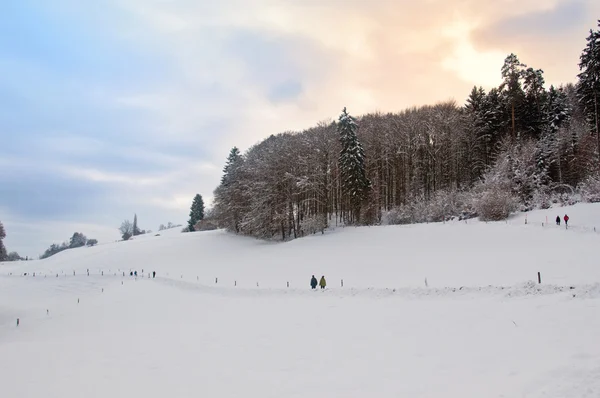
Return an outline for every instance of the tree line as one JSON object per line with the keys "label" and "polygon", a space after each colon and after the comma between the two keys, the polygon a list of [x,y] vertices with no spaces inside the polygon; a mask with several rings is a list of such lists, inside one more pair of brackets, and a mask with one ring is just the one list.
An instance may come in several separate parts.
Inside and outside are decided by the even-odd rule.
{"label": "tree line", "polygon": [[325,230],[330,224],[359,225],[440,221],[453,217],[465,218],[479,216],[485,220],[504,219],[511,211],[548,207],[557,202],[569,203],[578,200],[600,201],[598,169],[600,164],[599,108],[600,94],[600,31],[591,31],[579,62],[580,72],[577,83],[546,87],[543,70],[526,65],[514,54],[508,55],[500,69],[502,84],[486,92],[482,87],[474,87],[462,107],[451,101],[429,106],[414,107],[395,113],[373,113],[354,118],[344,108],[337,122],[325,121],[300,132],[289,131],[273,135],[251,147],[243,155],[235,146],[229,153],[220,183],[214,192],[214,220],[220,226],[237,233],[263,238],[289,239]]}

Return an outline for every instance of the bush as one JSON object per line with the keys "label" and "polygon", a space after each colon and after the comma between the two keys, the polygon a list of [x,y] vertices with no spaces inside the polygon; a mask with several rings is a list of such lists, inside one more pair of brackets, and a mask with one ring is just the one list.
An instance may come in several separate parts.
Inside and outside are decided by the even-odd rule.
{"label": "bush", "polygon": [[581,195],[583,201],[591,203],[600,203],[600,174],[596,174],[586,178],[583,182],[579,184],[578,189]]}
{"label": "bush", "polygon": [[476,210],[479,215],[481,221],[498,221],[507,219],[511,212],[516,211],[518,204],[518,200],[508,192],[498,189],[493,189],[483,193],[483,195],[476,201],[475,206]]}
{"label": "bush", "polygon": [[308,217],[304,217],[300,224],[301,236],[308,234],[313,234],[317,232],[323,232],[327,227],[327,223],[323,215],[319,216],[316,215]]}

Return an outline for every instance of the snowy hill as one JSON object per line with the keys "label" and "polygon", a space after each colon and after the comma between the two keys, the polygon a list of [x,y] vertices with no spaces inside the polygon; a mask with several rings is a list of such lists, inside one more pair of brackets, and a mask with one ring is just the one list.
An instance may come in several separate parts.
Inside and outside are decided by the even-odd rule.
{"label": "snowy hill", "polygon": [[[520,214],[503,223],[483,223],[475,220],[403,226],[342,228],[286,243],[265,242],[216,231],[181,234],[178,229],[137,237],[133,240],[67,250],[45,260],[0,264],[0,384],[8,397],[207,396],[284,397],[300,396],[323,397],[407,396],[416,397],[567,397],[600,396],[600,316],[600,269],[596,252],[600,238],[600,205],[581,204],[571,207]],[[326,291],[311,291],[308,285],[312,275],[325,275],[329,284]],[[569,227],[554,225],[554,217],[567,213],[571,219]],[[537,285],[537,272],[541,272],[542,284]],[[128,276],[135,269],[139,278]],[[156,270],[156,280],[147,276]]]}

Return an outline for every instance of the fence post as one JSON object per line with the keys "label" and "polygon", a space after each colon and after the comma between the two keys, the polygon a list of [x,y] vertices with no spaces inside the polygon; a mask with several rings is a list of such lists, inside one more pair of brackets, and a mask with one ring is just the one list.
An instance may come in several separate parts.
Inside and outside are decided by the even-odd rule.
{"label": "fence post", "polygon": [[541,273],[540,272],[536,273],[538,274],[538,283],[541,284]]}
{"label": "fence post", "polygon": [[215,284],[219,283],[218,282],[218,278],[215,278]]}
{"label": "fence post", "polygon": [[237,281],[234,281],[234,286],[237,286]]}
{"label": "fence post", "polygon": [[287,287],[289,288],[289,280],[287,283]]}
{"label": "fence post", "polygon": [[343,287],[343,279],[341,279],[341,287]]}

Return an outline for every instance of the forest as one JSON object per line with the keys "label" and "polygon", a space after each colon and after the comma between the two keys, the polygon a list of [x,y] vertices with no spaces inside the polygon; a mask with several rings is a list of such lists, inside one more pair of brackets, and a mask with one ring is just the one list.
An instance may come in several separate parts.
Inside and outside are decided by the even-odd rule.
{"label": "forest", "polygon": [[543,70],[528,66],[514,54],[508,55],[500,69],[502,84],[487,91],[474,86],[463,105],[451,102],[406,109],[396,113],[374,113],[353,118],[344,107],[337,121],[323,121],[303,131],[289,131],[270,136],[242,153],[235,146],[229,154],[220,184],[215,190],[213,216],[219,225],[233,232],[260,238],[285,240],[323,231],[331,225],[368,225],[430,222],[478,217],[483,220],[503,220],[513,212],[583,201],[600,201],[600,137],[599,133],[600,91],[600,30],[590,30],[586,46],[580,55],[577,82],[546,87]]}

